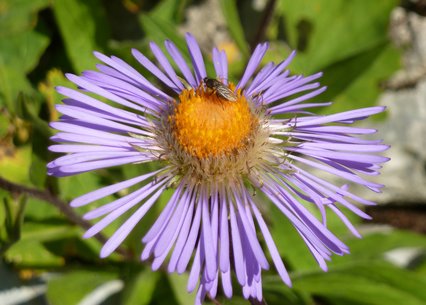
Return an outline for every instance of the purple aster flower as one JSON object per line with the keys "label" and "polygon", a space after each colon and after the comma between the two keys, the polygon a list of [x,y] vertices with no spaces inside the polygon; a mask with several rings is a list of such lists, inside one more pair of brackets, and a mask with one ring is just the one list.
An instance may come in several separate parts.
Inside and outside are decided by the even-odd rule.
{"label": "purple aster flower", "polygon": [[[166,41],[164,46],[177,67],[176,71],[161,49],[154,43],[149,44],[158,65],[136,50],[132,51],[133,57],[169,89],[165,92],[149,81],[135,69],[117,57],[109,57],[96,52],[95,56],[104,63],[97,66],[98,71],[86,71],[80,76],[68,74],[67,78],[77,85],[79,90],[58,86],[57,91],[67,97],[57,108],[63,117],[50,125],[59,132],[51,139],[59,144],[50,146],[51,151],[68,154],[48,163],[49,175],[66,176],[126,164],[133,164],[146,171],[142,163],[155,162],[162,164],[160,169],[93,191],[71,201],[73,207],[83,206],[133,186],[140,185],[136,190],[111,202],[95,208],[84,215],[87,220],[100,219],[84,234],[85,238],[92,237],[130,209],[138,207],[109,239],[101,250],[101,258],[110,255],[123,241],[168,187],[174,189],[173,195],[142,240],[145,247],[141,255],[142,260],[152,259],[152,268],[156,270],[167,261],[167,271],[181,273],[189,271],[188,292],[198,287],[196,302],[200,305],[207,293],[215,297],[219,284],[228,298],[232,297],[231,273],[235,273],[245,298],[262,299],[262,271],[270,268],[266,250],[284,283],[292,284],[267,225],[259,202],[253,191],[263,192],[295,227],[322,269],[326,270],[326,262],[333,253],[340,255],[348,253],[348,247],[326,227],[326,208],[336,214],[354,235],[360,235],[340,209],[347,209],[365,219],[370,219],[357,205],[375,204],[351,193],[346,185],[339,187],[311,173],[310,167],[379,192],[382,185],[367,181],[364,176],[377,175],[381,164],[389,159],[375,154],[389,148],[380,141],[360,138],[376,130],[349,126],[352,123],[383,111],[384,107],[372,107],[329,115],[315,115],[306,109],[331,104],[307,102],[327,89],[317,82],[322,74],[291,76],[287,68],[295,53],[279,64],[269,63],[257,72],[260,63],[269,46],[266,42],[257,46],[238,85],[228,82],[228,68],[225,52],[214,48],[212,55],[216,75],[207,75],[201,51],[193,36],[186,34],[186,40],[191,61],[191,66],[172,42]],[[304,205],[314,205],[323,217],[316,219]],[[92,94],[110,102],[104,103]],[[263,237],[258,239],[257,232]]]}

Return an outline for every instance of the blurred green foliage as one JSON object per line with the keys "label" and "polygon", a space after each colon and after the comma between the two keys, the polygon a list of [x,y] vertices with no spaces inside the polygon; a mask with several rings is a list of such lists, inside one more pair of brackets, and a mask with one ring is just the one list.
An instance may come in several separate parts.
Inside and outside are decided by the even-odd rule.
{"label": "blurred green foliage", "polygon": [[[130,55],[130,48],[137,48],[150,56],[148,43],[152,40],[161,44],[164,39],[171,39],[185,53],[185,42],[178,29],[185,22],[188,7],[203,5],[203,1],[174,0],[153,1],[133,0],[0,0],[0,176],[11,181],[42,190],[48,190],[65,201],[107,184],[136,175],[143,167],[126,167],[59,179],[47,178],[45,164],[54,157],[47,150],[51,133],[47,123],[59,118],[54,106],[62,99],[53,88],[58,85],[70,85],[64,76],[65,71],[76,73],[94,68],[97,61],[91,51],[96,50],[121,57],[139,69]],[[291,67],[293,72],[307,74],[324,70],[323,82],[329,88],[320,100],[333,100],[335,104],[324,111],[333,112],[374,104],[380,92],[380,84],[399,68],[400,54],[386,38],[390,12],[399,2],[395,0],[372,1],[360,0],[276,1],[275,9],[268,12],[269,19],[263,18],[266,13],[253,8],[253,1],[220,0],[219,4],[231,37],[230,44],[238,55],[230,68],[230,79],[237,80],[242,73],[253,46],[260,40],[270,40],[271,48],[264,61],[280,62],[295,48],[299,53]],[[43,283],[46,291],[26,304],[72,305],[86,299],[98,291],[103,297],[89,304],[119,304],[134,305],[157,304],[192,304],[195,296],[186,293],[187,274],[181,275],[151,272],[147,266],[138,263],[140,249],[140,233],[133,233],[124,244],[130,256],[115,254],[102,261],[98,256],[101,245],[96,239],[82,240],[83,229],[73,224],[56,207],[45,201],[0,190],[0,243],[3,262],[0,266],[0,301],[14,288]],[[360,240],[350,236],[342,224],[331,217],[328,225],[351,247],[352,255],[333,258],[327,274],[321,271],[293,227],[273,211],[269,218],[275,240],[294,281],[294,288],[288,288],[271,272],[266,274],[264,287],[267,304],[307,305],[318,304],[363,305],[426,304],[426,264],[423,256],[410,268],[401,268],[387,261],[385,253],[400,247],[426,249],[426,237],[414,233],[396,230],[368,233]],[[217,297],[224,304],[247,304],[239,295],[238,288],[232,301]],[[170,194],[165,194],[154,211],[146,217],[153,220]],[[119,224],[112,224],[104,233],[109,236]],[[140,225],[136,232],[145,231],[149,222]]]}

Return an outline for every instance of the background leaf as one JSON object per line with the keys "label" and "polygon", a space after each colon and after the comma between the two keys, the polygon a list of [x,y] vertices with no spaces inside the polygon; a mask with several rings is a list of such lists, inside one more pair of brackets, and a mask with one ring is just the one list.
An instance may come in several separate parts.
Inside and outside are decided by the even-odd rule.
{"label": "background leaf", "polygon": [[246,59],[249,55],[249,50],[244,34],[240,19],[238,15],[237,2],[234,0],[221,0],[220,2],[222,11],[228,26],[230,34],[238,46],[240,51]]}
{"label": "background leaf", "polygon": [[80,72],[94,67],[97,60],[92,54],[93,50],[101,51],[105,50],[107,45],[107,41],[109,37],[109,31],[104,10],[99,0],[81,1],[83,0],[57,0],[53,2],[53,11],[67,52],[75,72]]}
{"label": "background leaf", "polygon": [[171,286],[175,296],[178,302],[178,304],[182,305],[189,304],[193,304],[195,300],[195,293],[189,294],[190,293],[182,294],[181,292],[186,290],[187,283],[189,276],[186,274],[179,275],[175,274],[169,274],[168,277]]}
{"label": "background leaf", "polygon": [[[87,295],[99,286],[117,278],[115,274],[98,270],[96,271],[81,270],[79,271],[74,271],[53,279],[49,281],[47,291],[47,298],[50,304],[55,305],[73,305],[77,304]],[[72,293],[68,292],[72,291]]]}
{"label": "background leaf", "polygon": [[365,0],[331,0],[321,0],[314,3],[303,1],[281,1],[280,5],[284,18],[285,33],[291,48],[299,50],[298,54],[292,64],[293,69],[304,74],[309,74],[323,70],[324,74],[323,84],[328,86],[326,93],[319,97],[323,100],[331,100],[335,102],[333,106],[323,110],[330,113],[351,109],[355,104],[357,108],[374,105],[380,91],[380,83],[391,75],[399,66],[399,54],[390,44],[386,33],[388,25],[388,15],[399,1],[393,0],[382,1],[381,5]]}
{"label": "background leaf", "polygon": [[146,270],[141,270],[138,274],[130,279],[128,289],[124,293],[124,298],[123,305],[146,305],[150,303],[152,299],[154,289],[155,289],[159,277],[159,273],[154,273],[148,269],[144,269]]}
{"label": "background leaf", "polygon": [[13,114],[15,107],[15,100],[19,92],[22,91],[32,93],[32,87],[27,79],[26,74],[32,70],[38,62],[42,53],[46,48],[49,42],[49,38],[45,35],[34,31],[24,31],[0,39],[8,42],[0,44],[0,88],[1,92],[0,99],[0,106],[5,106],[6,104],[8,108]]}
{"label": "background leaf", "polygon": [[423,288],[426,283],[425,279],[416,275],[395,267],[380,263],[379,264],[370,263],[363,265],[355,265],[332,269],[327,273],[317,273],[303,274],[295,278],[294,283],[294,289],[303,291],[326,297],[337,297],[355,302],[357,304],[373,304],[377,305],[388,304],[395,304],[420,305],[426,303],[426,294]]}

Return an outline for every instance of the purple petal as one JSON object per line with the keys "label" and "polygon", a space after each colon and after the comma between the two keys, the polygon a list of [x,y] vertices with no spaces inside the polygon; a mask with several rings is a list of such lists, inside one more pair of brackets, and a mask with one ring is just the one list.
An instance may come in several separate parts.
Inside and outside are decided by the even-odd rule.
{"label": "purple petal", "polygon": [[212,55],[213,63],[216,73],[216,77],[220,79],[226,85],[225,80],[222,74],[223,74],[221,63],[221,55],[218,49],[217,48],[213,48]]}
{"label": "purple petal", "polygon": [[[61,142],[82,143],[100,145],[107,146],[123,148],[132,148],[131,142],[125,141],[127,142],[120,141],[116,138],[112,137],[111,140],[109,137],[101,138],[98,136],[101,135],[106,136],[106,133],[98,132],[94,130],[91,130],[92,133],[97,133],[97,135],[86,136],[82,134],[58,133],[54,136],[51,137],[51,140],[57,142]],[[136,138],[135,140],[134,142],[136,142]],[[78,126],[75,127],[78,128]]]}
{"label": "purple petal", "polygon": [[62,156],[47,164],[47,168],[51,168],[71,165],[75,164],[89,162],[87,161],[103,160],[115,158],[135,156],[139,156],[141,154],[138,152],[132,151],[120,152],[116,152],[104,151],[102,152],[94,152],[76,153],[69,155]]}
{"label": "purple petal", "polygon": [[288,155],[289,158],[296,160],[304,164],[311,166],[315,168],[320,169],[335,175],[356,183],[367,186],[368,187],[380,187],[381,185],[371,182],[365,180],[355,175],[348,172],[345,172],[341,170],[323,165],[294,155]]}
{"label": "purple petal", "polygon": [[198,203],[196,212],[193,221],[191,225],[191,229],[187,240],[185,244],[184,248],[180,257],[177,265],[177,269],[178,273],[183,273],[186,269],[194,249],[195,245],[199,232],[201,216],[201,204],[199,204]]}
{"label": "purple petal", "polygon": [[311,179],[307,178],[305,173],[304,181],[305,180],[306,180],[320,191],[331,198],[336,202],[338,202],[343,205],[354,213],[361,217],[365,219],[371,219],[371,217],[361,210],[352,204],[350,203],[339,194],[344,192],[343,190],[339,190],[339,193],[334,193],[325,188]]}
{"label": "purple petal", "polygon": [[140,118],[137,114],[110,106],[95,99],[82,93],[75,90],[64,87],[56,87],[56,91],[61,94],[69,97],[80,102],[89,106],[90,107],[95,107],[108,113],[114,114],[124,119],[128,120],[132,122],[140,122]]}
{"label": "purple petal", "polygon": [[238,227],[234,209],[232,202],[230,202],[230,214],[231,232],[233,252],[235,270],[237,277],[238,281],[242,286],[246,284],[245,270],[243,258],[243,254],[240,233]]}
{"label": "purple petal", "polygon": [[229,248],[229,239],[228,222],[228,218],[227,205],[228,203],[224,195],[224,191],[222,188],[221,193],[222,198],[220,198],[221,205],[220,220],[220,252],[219,254],[220,268],[223,273],[229,271],[230,264],[229,255],[230,255]]}
{"label": "purple petal", "polygon": [[291,281],[287,271],[283,263],[276,246],[266,224],[261,215],[261,214],[254,203],[255,202],[251,202],[251,206],[263,236],[267,245],[273,261],[277,271],[284,283],[291,287]]}
{"label": "purple petal", "polygon": [[250,225],[246,215],[245,210],[242,205],[240,199],[235,195],[235,200],[237,204],[238,209],[238,213],[240,217],[243,228],[244,226],[245,235],[247,236],[247,240],[255,256],[257,261],[263,269],[269,269],[269,265],[257,238],[256,233]]}
{"label": "purple petal", "polygon": [[160,171],[156,171],[140,176],[108,186],[102,188],[91,192],[81,196],[71,201],[70,205],[73,207],[79,207],[87,204],[110,195],[141,182],[157,174]]}
{"label": "purple petal", "polygon": [[83,78],[88,81],[114,94],[119,97],[136,103],[146,108],[153,110],[154,112],[150,111],[152,113],[158,112],[160,108],[164,105],[164,102],[154,97],[146,92],[142,90],[138,87],[116,78],[99,72],[93,71],[84,71],[83,74]]}
{"label": "purple petal", "polygon": [[195,254],[192,266],[190,272],[188,281],[187,286],[187,290],[188,292],[192,292],[195,288],[199,278],[201,271],[201,266],[203,265],[204,259],[204,250],[203,231],[201,231],[199,240]]}
{"label": "purple petal", "polygon": [[194,88],[198,86],[198,83],[196,82],[192,73],[186,62],[180,52],[177,48],[171,41],[167,40],[165,42],[165,46],[171,56],[177,65],[184,76],[187,82]]}
{"label": "purple petal", "polygon": [[[142,192],[137,195],[139,196],[134,197],[123,205],[114,210],[93,226],[84,234],[84,238],[88,238],[93,236],[102,230],[113,221],[126,212],[131,208],[139,203],[153,192],[159,188],[163,191],[165,187],[164,184],[169,180],[165,179],[163,181],[155,183],[151,182],[150,187],[146,192]],[[159,191],[158,196],[162,193]]]}
{"label": "purple petal", "polygon": [[137,83],[141,84],[142,89],[152,93],[157,96],[162,98],[166,100],[171,100],[172,98],[158,89],[154,86],[135,69],[126,63],[122,60],[114,56],[110,58],[98,52],[94,52],[94,54],[97,58],[115,69],[121,73],[123,73],[125,76],[135,80]]}
{"label": "purple petal", "polygon": [[315,90],[308,93],[302,95],[296,98],[277,105],[270,108],[271,114],[277,114],[284,113],[288,112],[291,107],[289,106],[294,105],[300,103],[304,101],[312,98],[326,91],[327,87],[322,87],[320,88]]}
{"label": "purple petal", "polygon": [[102,248],[100,255],[103,258],[109,256],[123,241],[133,229],[136,225],[150,209],[162,193],[165,187],[163,186],[135,212],[130,216],[128,220],[123,223],[118,230],[115,231],[115,232]]}
{"label": "purple petal", "polygon": [[160,235],[156,240],[156,243],[154,251],[154,256],[157,257],[162,256],[166,249],[174,243],[174,239],[177,237],[177,233],[179,232],[186,214],[189,206],[189,202],[187,198],[183,198],[178,203],[174,212],[174,213]]}
{"label": "purple petal", "polygon": [[159,47],[153,42],[151,42],[150,45],[151,50],[154,55],[164,70],[168,75],[169,79],[171,79],[175,85],[179,88],[179,92],[181,92],[184,88],[184,87],[181,82],[178,78],[174,70],[166,57]]}
{"label": "purple petal", "polygon": [[224,293],[226,297],[231,298],[233,293],[231,278],[231,270],[228,270],[221,273],[222,282],[222,286]]}
{"label": "purple petal", "polygon": [[333,122],[337,122],[342,120],[355,119],[364,118],[384,111],[385,107],[378,106],[376,107],[372,107],[353,110],[325,116],[321,117],[298,124],[298,127],[310,126],[315,125],[323,124]]}
{"label": "purple petal", "polygon": [[374,144],[370,145],[354,144],[329,143],[313,143],[305,142],[298,146],[301,147],[312,148],[316,149],[339,150],[343,151],[360,152],[381,152],[387,150],[390,146],[381,144],[383,145]]}
{"label": "purple petal", "polygon": [[97,94],[107,99],[115,102],[119,104],[141,112],[144,112],[146,109],[124,99],[114,94],[109,91],[102,88],[98,86],[93,84],[83,77],[76,76],[72,74],[66,74],[66,77],[71,81],[81,87],[89,91]]}
{"label": "purple petal", "polygon": [[204,191],[201,196],[202,196],[201,202],[198,203],[203,205],[202,210],[202,229],[204,240],[205,261],[207,273],[208,280],[213,280],[216,274],[217,269],[216,258],[216,253],[213,246],[213,239],[212,230],[208,208],[209,199],[207,194]]}
{"label": "purple petal", "polygon": [[228,84],[228,63],[226,53],[223,49],[221,52],[220,50],[220,57],[222,72],[222,77],[225,84]]}
{"label": "purple petal", "polygon": [[196,78],[196,83],[200,85],[201,82],[207,75],[205,68],[205,66],[202,54],[198,44],[195,39],[191,34],[187,33],[186,33],[185,37],[186,39],[188,51],[190,55],[195,72]]}
{"label": "purple petal", "polygon": [[[142,239],[142,243],[148,243],[155,239],[161,232],[170,218],[172,213],[176,206],[176,205],[181,197],[184,196],[183,193],[185,186],[184,180],[177,186],[177,188],[168,202],[166,206],[156,220],[149,230]],[[191,189],[189,192],[190,193]]]}
{"label": "purple petal", "polygon": [[152,161],[141,155],[136,156],[124,157],[119,157],[108,159],[100,160],[69,165],[61,166],[58,169],[62,174],[67,175],[86,172],[89,171],[99,169],[116,166],[120,165],[136,163],[140,163],[144,161]]}
{"label": "purple petal", "polygon": [[268,76],[275,68],[275,66],[273,62],[269,62],[271,63],[266,64],[256,75],[251,83],[246,90],[247,95],[249,96],[256,95],[260,93],[264,90],[264,88],[268,87],[272,84],[265,83],[264,81]]}
{"label": "purple petal", "polygon": [[[157,240],[155,247],[154,253],[155,257],[152,264],[152,269],[157,270],[162,264],[168,255],[176,240],[181,230],[188,212],[189,205],[189,201],[185,199],[186,200],[182,200],[183,204],[182,213],[174,215],[167,227],[162,234]],[[177,212],[179,212],[179,206],[178,208]],[[163,246],[163,249],[159,248]]]}
{"label": "purple petal", "polygon": [[[108,127],[120,132],[125,133],[132,133],[150,135],[146,131],[136,128],[94,116],[85,111],[81,111],[75,107],[64,105],[57,105],[56,109],[60,112],[71,117],[77,118],[81,121],[88,122],[95,124],[100,125],[99,129],[103,129],[104,127]],[[71,127],[69,126],[74,124],[68,124],[60,122],[53,122],[49,124],[52,128],[63,131],[68,131],[74,133],[75,131],[71,128],[65,129],[61,129],[66,126]]]}
{"label": "purple petal", "polygon": [[333,150],[306,149],[299,146],[297,147],[286,147],[285,150],[299,153],[305,155],[313,157],[324,157],[329,159],[344,160],[350,161],[355,160],[360,163],[366,163],[370,164],[379,163],[383,163],[389,160],[389,158],[377,155],[361,154],[341,152]]}
{"label": "purple petal", "polygon": [[[266,88],[270,86],[271,82],[272,81],[286,68],[293,59],[295,57],[296,53],[295,51],[291,51],[293,52],[282,62],[279,65],[275,66],[271,65],[266,69],[271,72],[266,73],[262,71],[256,75],[255,79],[252,84],[248,87],[247,92],[251,92],[262,91]],[[258,76],[259,74],[260,74],[259,79]],[[269,65],[265,66],[266,67]]]}
{"label": "purple petal", "polygon": [[247,65],[244,73],[242,77],[236,87],[237,89],[242,88],[243,88],[254,73],[261,61],[266,52],[269,47],[269,43],[262,43],[257,46],[254,51]]}
{"label": "purple petal", "polygon": [[185,218],[181,231],[179,234],[175,247],[169,262],[168,269],[169,272],[175,272],[176,270],[178,260],[182,253],[184,246],[189,234],[190,230],[191,223],[194,212],[194,203],[195,205],[193,198],[189,198],[190,204],[189,211]]}
{"label": "purple petal", "polygon": [[[60,144],[58,145],[50,145],[48,149],[53,152],[64,153],[68,153],[89,152],[101,152],[105,151],[105,147],[96,145],[79,145],[75,144],[71,145],[64,144]],[[121,152],[129,151],[129,148],[115,147],[110,147],[109,146],[108,151],[112,151]]]}
{"label": "purple petal", "polygon": [[132,49],[132,54],[140,64],[160,80],[167,86],[173,90],[177,93],[181,91],[161,70],[144,55],[139,51],[135,49]]}
{"label": "purple petal", "polygon": [[351,223],[347,217],[334,205],[332,204],[333,205],[329,205],[329,207],[342,221],[346,226],[352,233],[355,236],[359,238],[361,238],[361,235]]}
{"label": "purple petal", "polygon": [[147,184],[141,188],[131,193],[109,203],[96,208],[96,209],[90,211],[83,215],[83,219],[90,220],[103,216],[110,213],[138,197],[141,198],[153,189],[151,184]]}

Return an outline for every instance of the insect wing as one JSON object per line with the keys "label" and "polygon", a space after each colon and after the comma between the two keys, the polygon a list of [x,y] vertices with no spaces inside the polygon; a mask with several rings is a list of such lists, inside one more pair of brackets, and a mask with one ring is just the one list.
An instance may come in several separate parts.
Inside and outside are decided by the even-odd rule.
{"label": "insect wing", "polygon": [[227,87],[225,85],[221,84],[221,85],[215,88],[216,92],[216,94],[220,97],[229,101],[231,101],[235,102],[237,99],[237,97],[235,93]]}

